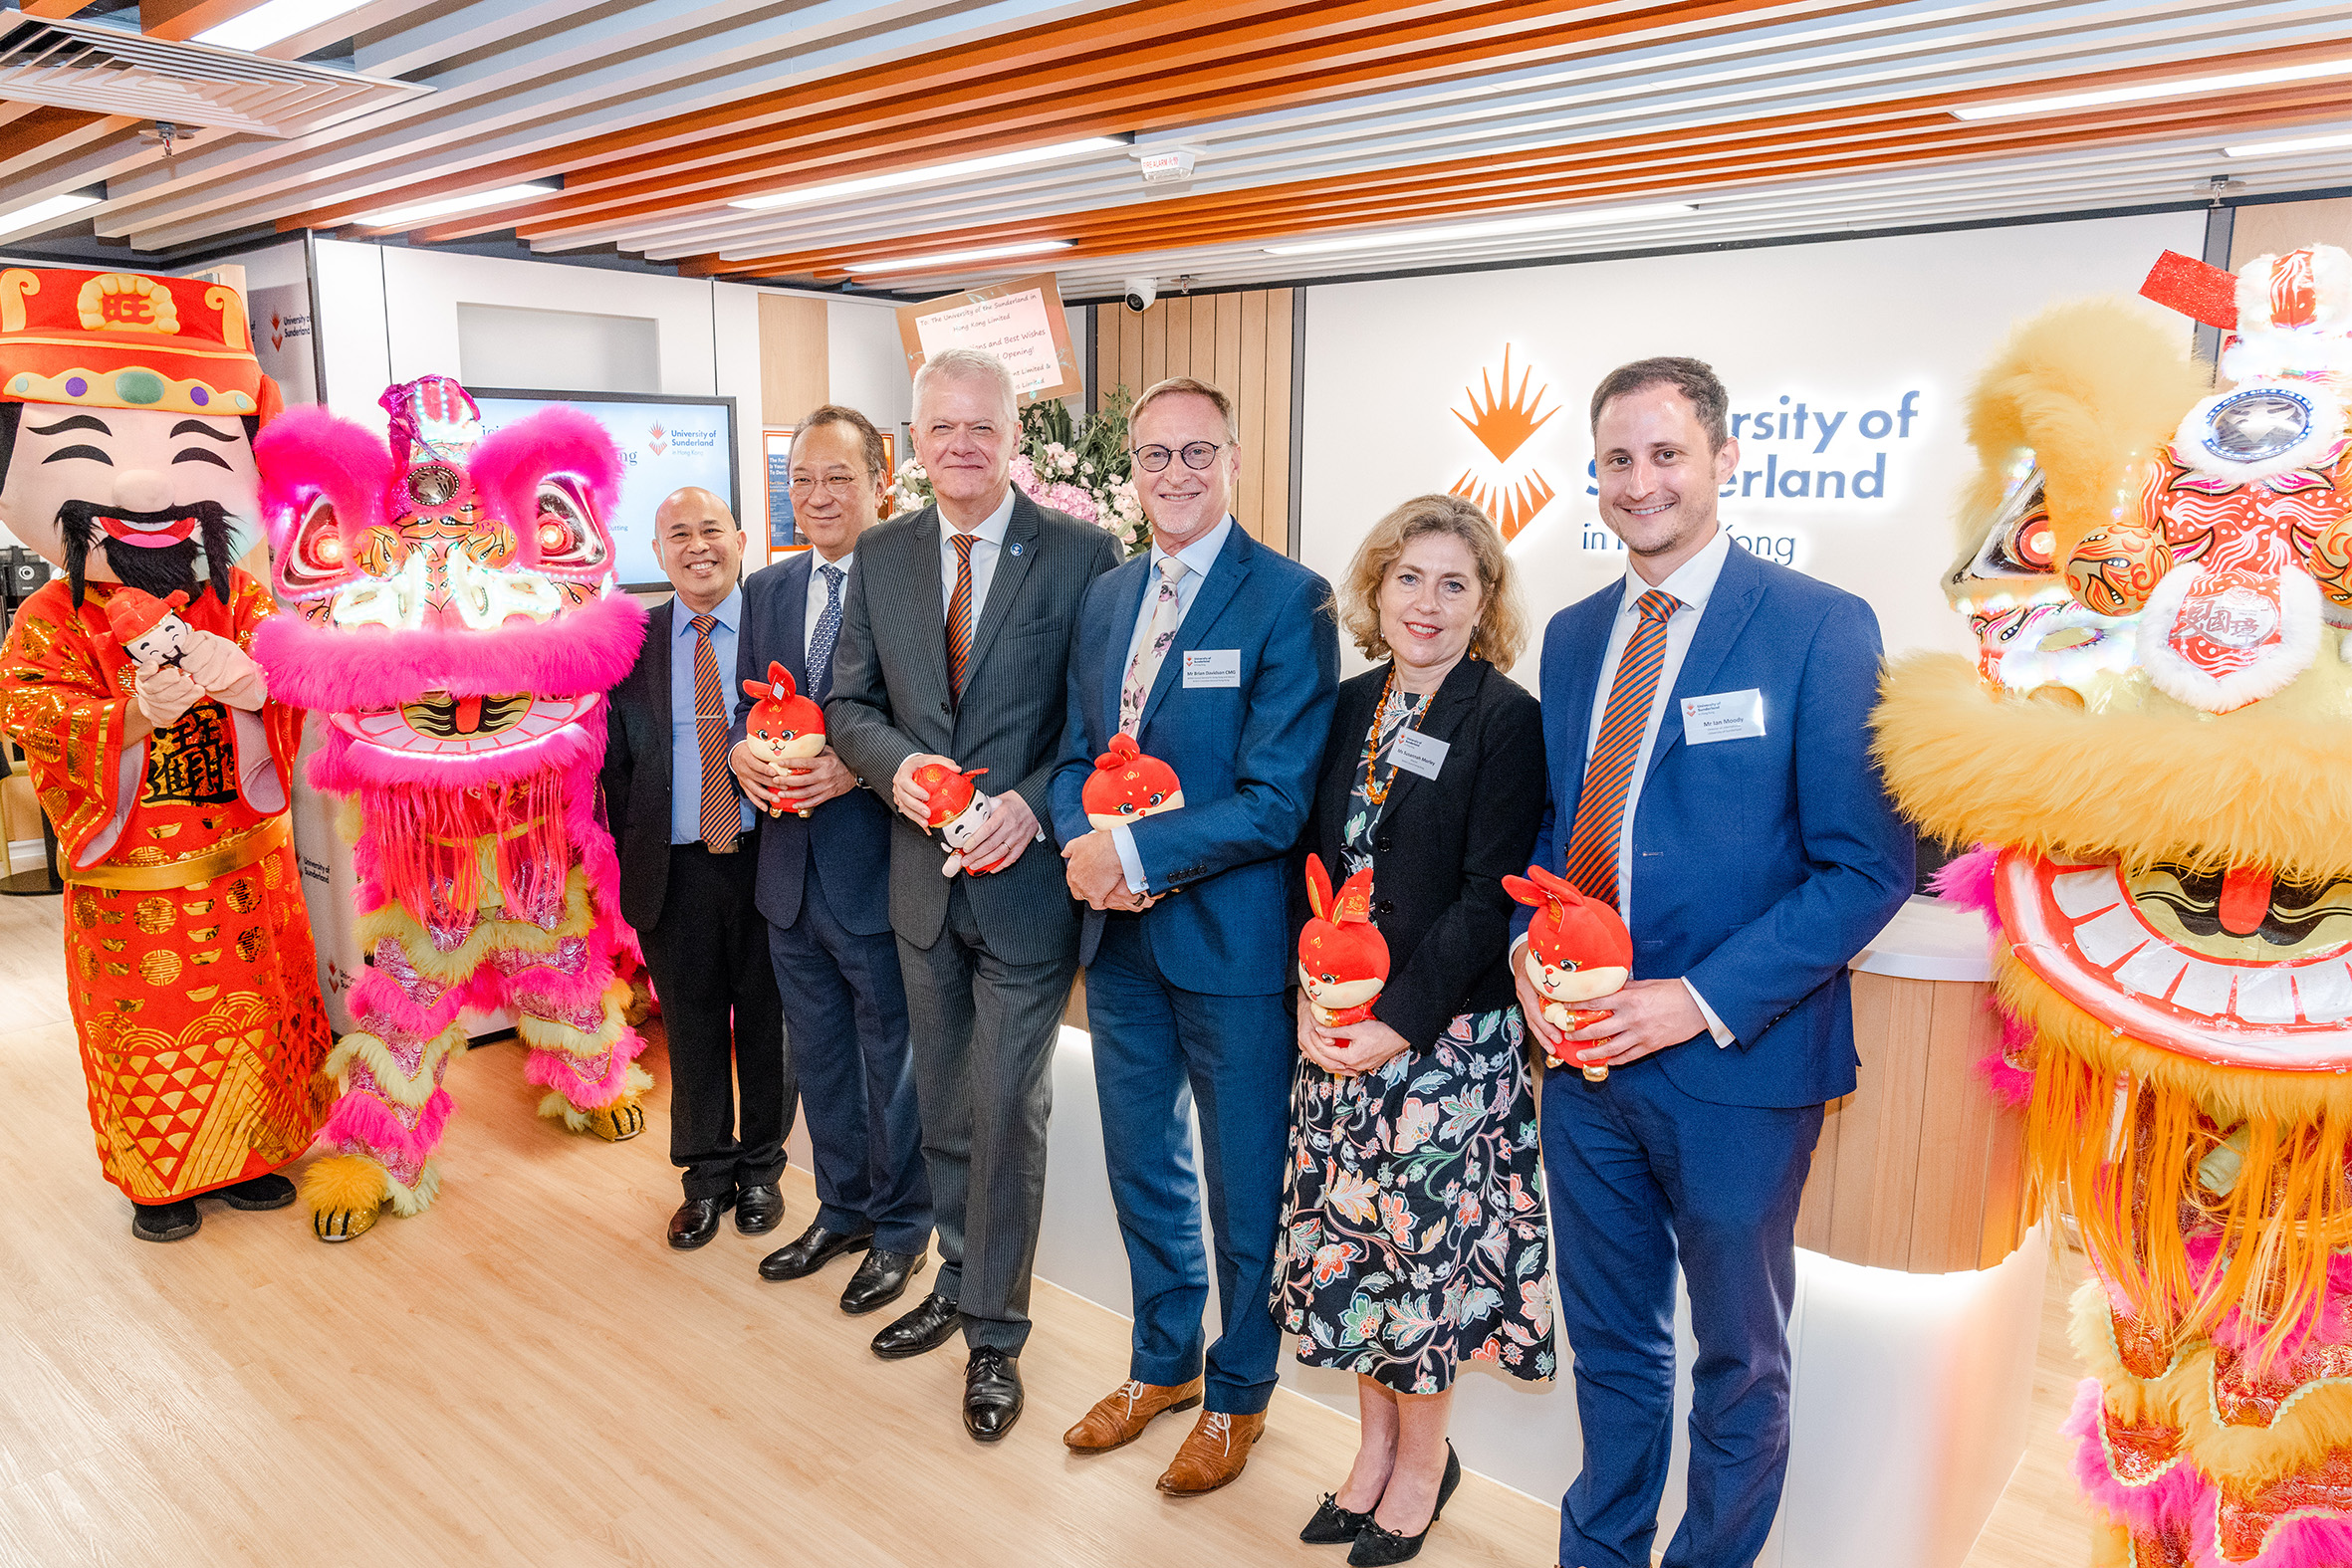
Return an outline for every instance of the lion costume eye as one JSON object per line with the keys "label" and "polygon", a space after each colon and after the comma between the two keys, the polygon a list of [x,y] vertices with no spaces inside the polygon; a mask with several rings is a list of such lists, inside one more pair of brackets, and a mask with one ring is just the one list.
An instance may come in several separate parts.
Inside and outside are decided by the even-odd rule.
{"label": "lion costume eye", "polygon": [[350,574],[351,566],[334,502],[320,496],[313,501],[298,531],[294,545],[283,557],[283,573],[288,587],[299,591],[337,581]]}
{"label": "lion costume eye", "polygon": [[550,479],[539,486],[534,535],[540,565],[554,567],[592,567],[602,564],[606,555],[602,535],[589,521],[580,502],[561,484]]}

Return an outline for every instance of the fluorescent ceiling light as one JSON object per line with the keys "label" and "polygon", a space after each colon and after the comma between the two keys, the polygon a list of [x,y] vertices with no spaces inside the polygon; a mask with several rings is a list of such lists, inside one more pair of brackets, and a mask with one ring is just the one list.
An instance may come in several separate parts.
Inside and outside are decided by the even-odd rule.
{"label": "fluorescent ceiling light", "polygon": [[262,4],[194,36],[193,42],[255,52],[355,10],[366,0],[267,0]]}
{"label": "fluorescent ceiling light", "polygon": [[57,219],[99,203],[103,198],[97,195],[77,191],[50,197],[19,208],[0,210],[0,234],[50,225]]}
{"label": "fluorescent ceiling light", "polygon": [[1304,255],[1356,250],[1410,247],[1585,227],[1634,223],[1691,214],[1697,209],[1688,203],[1665,203],[1639,206],[1567,211],[1418,230],[1394,230],[1264,247],[1269,255]]}
{"label": "fluorescent ceiling light", "polygon": [[350,220],[353,225],[380,228],[401,228],[432,219],[491,207],[513,204],[560,192],[561,182],[552,179],[484,190],[361,214]]}
{"label": "fluorescent ceiling light", "polygon": [[2011,100],[1950,109],[1953,117],[1968,120],[2060,112],[2079,109],[2193,96],[2200,94],[2311,80],[2352,74],[2352,60],[2341,59],[2205,77],[2172,79],[2098,91],[2036,99]]}
{"label": "fluorescent ceiling light", "polygon": [[1124,148],[1129,143],[1118,137],[1091,137],[1073,141],[995,154],[965,160],[838,181],[729,202],[729,206],[740,210],[759,211],[823,202],[845,196],[1035,164],[1088,152]]}
{"label": "fluorescent ceiling light", "polygon": [[2230,146],[2223,148],[2225,156],[2238,158],[2352,147],[2352,132],[2337,132],[2322,135]]}
{"label": "fluorescent ceiling light", "polygon": [[874,274],[882,272],[953,267],[961,264],[1069,249],[1072,241],[1046,240],[931,254],[871,263],[851,263],[847,270],[856,274]]}

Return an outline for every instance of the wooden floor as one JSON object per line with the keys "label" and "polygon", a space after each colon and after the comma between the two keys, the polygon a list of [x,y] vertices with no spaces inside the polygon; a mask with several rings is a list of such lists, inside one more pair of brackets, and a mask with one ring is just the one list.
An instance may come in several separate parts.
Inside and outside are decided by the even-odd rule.
{"label": "wooden floor", "polygon": [[[1050,1285],[1037,1290],[1026,1418],[1003,1445],[980,1449],[960,1431],[961,1348],[885,1365],[864,1348],[876,1322],[843,1317],[831,1303],[848,1265],[792,1286],[758,1281],[753,1265],[774,1242],[726,1231],[702,1251],[674,1254],[660,1236],[678,1190],[666,1158],[666,1082],[650,1096],[647,1135],[617,1148],[559,1133],[536,1117],[519,1047],[487,1046],[453,1062],[447,1083],[461,1105],[445,1146],[446,1186],[434,1211],[334,1249],[312,1240],[300,1209],[254,1216],[207,1203],[202,1232],[170,1246],[132,1240],[127,1203],[99,1177],[63,987],[55,900],[0,899],[0,1093],[9,1131],[0,1152],[0,1565],[282,1565],[288,1568],[500,1564],[1106,1565],[1339,1563],[1342,1554],[1298,1545],[1294,1532],[1353,1452],[1353,1422],[1285,1391],[1245,1477],[1211,1497],[1176,1502],[1151,1487],[1191,1418],[1166,1419],[1126,1452],[1079,1461],[1060,1448],[1058,1433],[1125,1373],[1125,1322]],[[2031,1449],[1969,1568],[2079,1567],[2086,1555],[2053,1431],[2075,1378],[2059,1329],[2063,1285],[2052,1283]],[[1423,1552],[1427,1564],[1549,1564],[1557,1541],[1554,1507],[1472,1476]],[[806,1175],[788,1175],[788,1237],[813,1216]]]}

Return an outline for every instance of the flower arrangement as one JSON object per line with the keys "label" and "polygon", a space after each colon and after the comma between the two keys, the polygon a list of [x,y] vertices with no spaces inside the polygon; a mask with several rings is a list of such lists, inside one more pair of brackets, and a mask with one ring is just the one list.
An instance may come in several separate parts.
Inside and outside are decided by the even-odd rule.
{"label": "flower arrangement", "polygon": [[[1134,488],[1128,451],[1130,391],[1123,384],[1112,389],[1100,410],[1080,423],[1073,419],[1066,402],[1048,400],[1021,410],[1021,445],[1010,466],[1012,482],[1036,501],[1110,532],[1130,554],[1144,547],[1149,532]],[[897,469],[890,490],[894,517],[918,510],[934,501],[932,486],[918,459],[910,455]]]}

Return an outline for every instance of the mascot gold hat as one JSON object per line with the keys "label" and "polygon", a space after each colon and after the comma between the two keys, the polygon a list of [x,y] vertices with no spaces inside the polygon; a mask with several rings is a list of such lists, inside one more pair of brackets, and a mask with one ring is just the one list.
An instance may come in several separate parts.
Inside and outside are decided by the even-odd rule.
{"label": "mascot gold hat", "polygon": [[271,419],[282,407],[279,390],[255,357],[243,303],[236,290],[218,283],[114,272],[11,268],[0,271],[0,398],[20,402]]}

